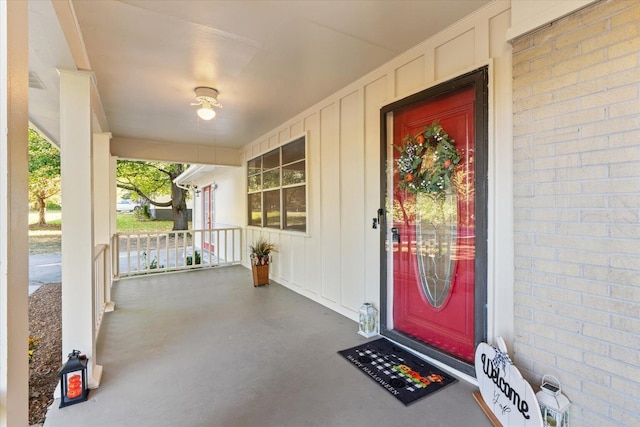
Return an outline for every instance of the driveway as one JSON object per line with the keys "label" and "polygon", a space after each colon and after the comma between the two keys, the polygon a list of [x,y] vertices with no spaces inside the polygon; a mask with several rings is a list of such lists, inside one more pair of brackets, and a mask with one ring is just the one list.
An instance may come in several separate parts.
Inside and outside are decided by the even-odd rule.
{"label": "driveway", "polygon": [[48,283],[54,283],[61,282],[61,254],[57,253],[52,254],[33,254],[29,256],[29,294],[33,293],[36,290],[42,285]]}

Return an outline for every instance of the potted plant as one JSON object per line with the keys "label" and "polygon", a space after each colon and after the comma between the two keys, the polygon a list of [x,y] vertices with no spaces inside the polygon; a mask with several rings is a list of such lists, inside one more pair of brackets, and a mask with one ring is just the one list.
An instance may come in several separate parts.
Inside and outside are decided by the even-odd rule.
{"label": "potted plant", "polygon": [[276,252],[276,248],[275,244],[268,241],[264,236],[260,236],[250,247],[250,254],[253,276],[254,287],[269,284],[269,264],[271,260],[271,253]]}

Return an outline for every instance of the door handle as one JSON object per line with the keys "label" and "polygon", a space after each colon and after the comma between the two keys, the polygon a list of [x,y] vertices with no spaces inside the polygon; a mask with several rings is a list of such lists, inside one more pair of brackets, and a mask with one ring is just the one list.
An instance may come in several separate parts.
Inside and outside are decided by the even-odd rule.
{"label": "door handle", "polygon": [[373,229],[377,229],[378,227],[378,225],[382,225],[382,221],[384,218],[384,210],[381,208],[377,210],[377,217],[375,217],[371,220],[373,221],[372,226]]}

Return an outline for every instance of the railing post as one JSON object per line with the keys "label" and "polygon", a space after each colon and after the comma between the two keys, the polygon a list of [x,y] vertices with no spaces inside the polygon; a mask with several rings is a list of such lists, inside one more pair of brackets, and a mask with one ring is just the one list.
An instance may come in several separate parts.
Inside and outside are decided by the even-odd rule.
{"label": "railing post", "polygon": [[107,261],[108,253],[113,253],[111,244],[103,252],[104,277],[103,278],[104,285],[105,305],[105,312],[111,312],[115,310],[115,304],[112,300],[111,296],[112,276],[112,263]]}
{"label": "railing post", "polygon": [[111,280],[115,280],[119,279],[120,270],[119,261],[119,253],[120,249],[119,240],[119,235],[120,234],[116,233],[112,235],[111,248],[111,270],[112,276]]}

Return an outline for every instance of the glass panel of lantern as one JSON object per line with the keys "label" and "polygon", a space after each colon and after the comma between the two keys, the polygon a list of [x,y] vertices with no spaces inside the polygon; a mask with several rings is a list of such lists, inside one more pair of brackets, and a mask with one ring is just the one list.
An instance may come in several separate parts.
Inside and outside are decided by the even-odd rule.
{"label": "glass panel of lantern", "polygon": [[59,374],[61,385],[61,397],[60,408],[88,400],[87,373],[87,364],[88,360],[85,355],[81,355],[79,350],[74,350],[69,354],[67,363],[60,369]]}
{"label": "glass panel of lantern", "polygon": [[373,305],[369,303],[365,303],[360,307],[359,314],[359,329],[358,334],[368,338],[377,335],[377,311]]}
{"label": "glass panel of lantern", "polygon": [[561,393],[561,385],[557,378],[550,375],[545,375],[542,380],[542,384],[539,391],[536,395],[542,415],[543,423],[543,427],[569,427],[569,408],[572,404],[567,397]]}

